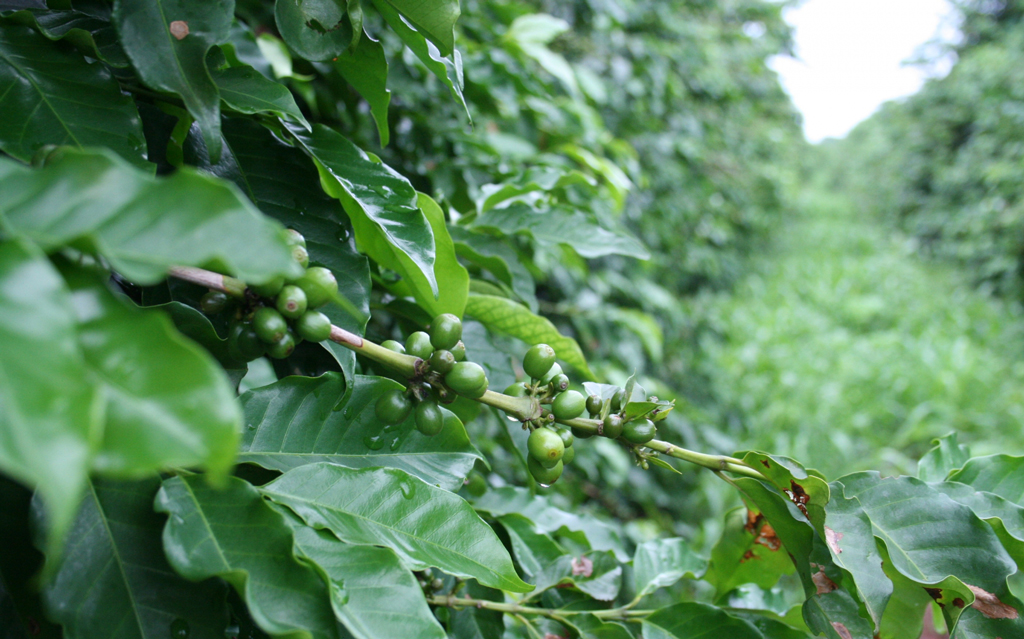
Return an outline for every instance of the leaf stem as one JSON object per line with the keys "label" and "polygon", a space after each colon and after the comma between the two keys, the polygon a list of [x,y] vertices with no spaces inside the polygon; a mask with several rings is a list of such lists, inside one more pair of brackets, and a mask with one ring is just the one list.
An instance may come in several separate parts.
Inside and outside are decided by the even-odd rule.
{"label": "leaf stem", "polygon": [[[340,327],[332,325],[330,337],[332,341],[385,365],[408,378],[414,378],[421,374],[424,363],[422,359],[392,351]],[[757,479],[764,479],[763,475],[736,458],[719,455],[712,455],[689,450],[664,441],[653,440],[643,445],[654,451],[719,472],[726,471]],[[221,291],[236,297],[244,296],[246,285],[241,280],[195,267],[174,266],[169,269],[169,274],[180,279]],[[499,409],[523,422],[541,417],[543,413],[539,400],[534,397],[514,397],[488,390],[477,401]],[[558,420],[560,423],[597,434],[602,424],[597,420],[578,418],[570,420]]]}
{"label": "leaf stem", "polygon": [[555,610],[530,606],[526,606],[516,603],[498,602],[467,597],[460,598],[453,595],[436,595],[426,597],[427,603],[431,605],[455,608],[467,608],[472,607],[500,612],[518,617],[522,615],[533,615],[546,617],[560,622],[567,623],[567,617],[585,614],[589,614],[604,620],[627,620],[647,616],[656,611],[650,610],[631,610],[626,607],[621,607],[604,610]]}

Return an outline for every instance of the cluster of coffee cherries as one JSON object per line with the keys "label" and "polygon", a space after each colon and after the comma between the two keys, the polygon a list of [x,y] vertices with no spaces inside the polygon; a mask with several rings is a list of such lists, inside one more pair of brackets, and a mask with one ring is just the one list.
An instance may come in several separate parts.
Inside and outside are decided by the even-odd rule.
{"label": "cluster of coffee cherries", "polygon": [[[549,485],[561,476],[564,466],[575,458],[573,444],[576,438],[584,439],[597,435],[619,440],[635,448],[652,440],[657,433],[653,420],[639,416],[626,421],[625,409],[627,401],[625,388],[618,388],[607,399],[594,394],[587,397],[575,390],[569,390],[569,380],[556,361],[556,352],[548,344],[536,344],[527,351],[523,360],[523,368],[530,381],[514,383],[505,390],[505,394],[518,397],[528,396],[538,398],[541,404],[550,406],[543,417],[525,423],[523,427],[531,430],[527,445],[529,456],[527,462],[529,473],[541,484]],[[597,429],[573,426],[567,427],[557,423],[570,421],[582,416],[586,412],[591,420],[598,421]]]}
{"label": "cluster of coffee cherries", "polygon": [[[394,340],[384,341],[380,346],[397,353],[411,355],[423,361],[425,365],[405,389],[394,389],[383,394],[375,404],[375,415],[384,425],[397,425],[413,414],[416,428],[424,435],[432,436],[444,429],[445,418],[438,403],[450,403],[457,398],[450,391],[475,399],[484,395],[489,385],[484,368],[473,362],[465,361],[466,349],[462,339],[462,322],[456,315],[446,313],[435,317],[428,332],[417,331],[410,334],[404,345]],[[450,414],[446,419],[458,419]]]}
{"label": "cluster of coffee cherries", "polygon": [[233,298],[221,291],[211,290],[200,301],[200,308],[209,315],[231,311],[228,339],[229,354],[235,359],[248,362],[265,355],[277,359],[287,358],[302,340],[320,342],[329,338],[331,333],[331,322],[327,316],[315,309],[325,306],[338,293],[338,284],[330,269],[316,266],[309,267],[309,259],[304,236],[292,229],[287,229],[287,239],[292,248],[293,258],[306,269],[300,277],[290,280],[279,277],[260,285],[249,284],[242,298]]}

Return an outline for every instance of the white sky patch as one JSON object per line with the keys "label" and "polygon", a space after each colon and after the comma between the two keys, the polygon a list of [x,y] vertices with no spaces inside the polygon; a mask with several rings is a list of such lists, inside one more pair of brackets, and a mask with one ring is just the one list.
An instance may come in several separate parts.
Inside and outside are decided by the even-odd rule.
{"label": "white sky patch", "polygon": [[929,70],[902,64],[914,56],[920,47],[937,36],[950,41],[956,33],[948,0],[809,0],[800,6],[786,11],[786,19],[794,27],[797,59],[779,56],[769,63],[780,75],[783,85],[804,117],[805,136],[813,143],[828,137],[842,137],[859,122],[867,118],[884,102],[915,93],[930,75],[948,70],[948,65]]}

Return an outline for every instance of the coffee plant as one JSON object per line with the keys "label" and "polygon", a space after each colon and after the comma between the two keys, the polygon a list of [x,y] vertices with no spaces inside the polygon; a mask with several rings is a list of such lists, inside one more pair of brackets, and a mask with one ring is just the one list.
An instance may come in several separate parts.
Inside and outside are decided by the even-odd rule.
{"label": "coffee plant", "polygon": [[[0,629],[5,637],[245,638],[686,638],[716,633],[742,639],[916,637],[936,623],[959,637],[1024,637],[1019,566],[1024,559],[1024,457],[971,457],[953,434],[936,442],[912,478],[861,471],[833,480],[784,456],[748,450],[723,455],[698,420],[685,374],[686,337],[670,329],[686,323],[672,297],[727,281],[736,259],[769,226],[788,176],[766,166],[794,142],[793,114],[763,60],[787,45],[777,3],[760,2],[545,2],[360,0],[54,0],[0,12],[0,576]],[[644,515],[622,516],[621,502],[647,508]]]}

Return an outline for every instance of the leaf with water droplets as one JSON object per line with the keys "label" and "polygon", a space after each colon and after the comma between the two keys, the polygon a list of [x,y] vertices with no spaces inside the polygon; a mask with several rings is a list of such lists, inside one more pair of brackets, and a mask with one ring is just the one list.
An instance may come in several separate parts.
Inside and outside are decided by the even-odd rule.
{"label": "leaf with water droplets", "polygon": [[315,463],[291,470],[260,489],[263,494],[278,503],[288,506],[310,526],[327,529],[347,543],[390,547],[414,571],[435,567],[447,573],[464,578],[474,578],[484,585],[512,592],[527,592],[533,588],[516,575],[510,556],[493,531],[464,500],[450,492],[434,487],[400,470],[379,468],[356,470],[327,463]]}

